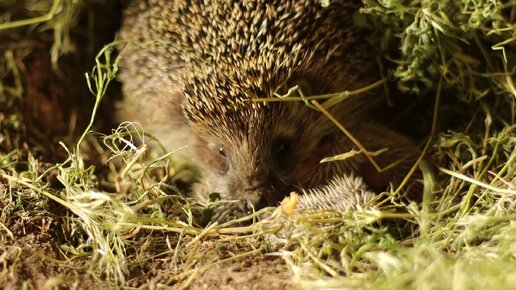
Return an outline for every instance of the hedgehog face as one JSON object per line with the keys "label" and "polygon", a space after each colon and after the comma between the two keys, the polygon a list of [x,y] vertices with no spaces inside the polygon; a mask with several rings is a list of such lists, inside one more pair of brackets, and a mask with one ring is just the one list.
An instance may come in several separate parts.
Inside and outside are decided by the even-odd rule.
{"label": "hedgehog face", "polygon": [[201,123],[193,125],[200,130],[194,149],[199,161],[202,165],[204,181],[207,192],[218,192],[224,199],[233,200],[239,200],[258,208],[268,205],[274,205],[291,191],[301,187],[317,185],[326,181],[331,175],[314,173],[327,172],[322,167],[328,166],[319,164],[320,159],[328,155],[331,148],[333,131],[324,129],[325,120],[317,112],[313,112],[302,104],[295,104],[291,103],[262,106],[254,108],[252,113],[233,115],[231,124],[219,123],[215,126]]}

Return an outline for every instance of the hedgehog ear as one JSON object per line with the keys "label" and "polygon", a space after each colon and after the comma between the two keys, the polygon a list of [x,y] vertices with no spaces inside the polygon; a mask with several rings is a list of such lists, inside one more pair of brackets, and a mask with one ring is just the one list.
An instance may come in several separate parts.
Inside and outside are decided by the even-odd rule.
{"label": "hedgehog ear", "polygon": [[331,133],[324,135],[318,142],[318,146],[333,146],[336,139],[336,135],[339,133]]}
{"label": "hedgehog ear", "polygon": [[337,133],[330,133],[325,135],[320,139],[319,140],[317,144],[317,151],[321,159],[330,155],[332,151],[335,146],[336,137]]}

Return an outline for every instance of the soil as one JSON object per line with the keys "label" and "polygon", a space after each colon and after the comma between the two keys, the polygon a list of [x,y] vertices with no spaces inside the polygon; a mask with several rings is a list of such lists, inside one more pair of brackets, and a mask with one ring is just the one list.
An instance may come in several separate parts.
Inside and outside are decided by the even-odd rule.
{"label": "soil", "polygon": [[222,265],[225,269],[221,274],[220,269],[213,268],[198,274],[198,278],[194,280],[190,287],[193,289],[250,289],[256,290],[261,289],[297,289],[292,281],[290,281],[290,275],[284,263],[279,257],[258,256],[230,264]]}
{"label": "soil", "polygon": [[[97,280],[93,276],[89,275],[83,270],[84,266],[80,261],[65,265],[64,258],[58,253],[55,241],[48,235],[36,233],[29,233],[25,236],[15,237],[12,243],[0,244],[0,262],[3,267],[3,272],[0,276],[0,284],[5,290],[16,289],[93,289],[107,286],[107,284]],[[56,260],[63,261],[61,265]]]}
{"label": "soil", "polygon": [[[0,244],[0,264],[2,268],[0,275],[0,288],[5,290],[26,289],[99,289],[113,287],[124,289],[157,289],[169,287],[173,288],[190,289],[296,289],[300,288],[292,282],[287,267],[281,258],[260,254],[243,258],[230,263],[224,263],[206,270],[197,272],[190,276],[177,281],[170,281],[170,277],[179,273],[184,265],[178,265],[178,270],[171,266],[171,255],[161,259],[156,259],[134,268],[128,276],[125,285],[113,285],[98,279],[88,270],[89,262],[85,260],[66,261],[65,257],[60,253],[58,243],[52,235],[36,231],[22,236],[15,236],[8,242]],[[139,264],[134,259],[127,264]]]}

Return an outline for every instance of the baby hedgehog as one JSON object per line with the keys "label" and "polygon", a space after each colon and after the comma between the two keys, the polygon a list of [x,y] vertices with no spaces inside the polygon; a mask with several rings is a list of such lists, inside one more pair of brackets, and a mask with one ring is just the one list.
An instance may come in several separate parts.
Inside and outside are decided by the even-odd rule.
{"label": "baby hedgehog", "polygon": [[371,152],[388,149],[374,159],[383,167],[401,159],[396,166],[379,174],[362,153],[344,161],[320,163],[321,158],[355,150],[355,145],[324,115],[300,102],[254,102],[258,98],[268,98],[284,94],[296,84],[306,96],[333,93],[357,89],[377,81],[379,77],[374,73],[376,66],[363,33],[353,25],[352,18],[362,1],[331,1],[330,7],[322,7],[319,0],[213,0],[209,1],[149,0],[134,0],[125,9],[120,37],[131,42],[122,50],[121,73],[125,98],[119,118],[138,121],[171,150],[187,146],[182,152],[200,166],[202,178],[192,191],[202,200],[215,191],[225,199],[241,201],[242,209],[276,204],[291,191],[323,186],[334,177],[361,176],[368,187],[377,192],[384,190],[391,184],[399,184],[418,154],[408,139],[369,120],[369,109],[382,100],[381,93],[375,92],[350,97],[328,110]]}

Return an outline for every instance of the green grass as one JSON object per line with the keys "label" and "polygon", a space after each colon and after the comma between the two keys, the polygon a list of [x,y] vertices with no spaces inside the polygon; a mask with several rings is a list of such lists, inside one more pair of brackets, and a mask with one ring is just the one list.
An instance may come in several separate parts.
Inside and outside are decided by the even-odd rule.
{"label": "green grass", "polygon": [[[18,249],[8,245],[28,232],[41,232],[45,227],[59,246],[59,258],[45,258],[51,263],[73,268],[119,287],[135,280],[134,268],[161,259],[167,261],[172,269],[163,285],[187,286],[200,270],[218,266],[223,262],[248,259],[260,254],[279,255],[285,259],[294,280],[309,288],[416,289],[514,289],[516,282],[516,164],[515,86],[516,4],[468,0],[454,1],[415,1],[365,1],[365,16],[356,18],[365,27],[383,27],[372,34],[371,41],[381,48],[381,62],[387,79],[395,82],[403,92],[428,99],[437,106],[432,120],[423,120],[434,124],[429,136],[426,157],[436,168],[421,164],[425,179],[423,203],[404,204],[393,198],[394,206],[387,208],[365,208],[341,213],[329,212],[287,215],[274,208],[268,208],[236,221],[200,227],[210,209],[183,195],[170,181],[185,171],[175,152],[148,149],[161,146],[136,123],[123,123],[109,135],[92,133],[107,87],[117,73],[117,60],[111,43],[98,53],[95,66],[85,78],[95,103],[90,122],[76,142],[59,144],[67,157],[56,163],[48,163],[48,153],[34,144],[25,124],[21,104],[26,93],[23,62],[32,54],[32,46],[12,42],[3,48],[0,69],[0,243],[4,251],[0,256],[0,282],[16,274],[15,265],[5,262],[7,254],[17,253]],[[60,55],[71,50],[69,31],[75,26],[78,13],[87,6],[82,1],[25,1],[21,4],[9,1],[1,5],[11,9],[1,10],[0,32],[7,36],[19,36],[28,33],[51,36],[52,42],[48,52],[56,69]],[[401,238],[395,238],[397,223],[411,229]],[[57,277],[48,277],[51,284],[66,283]],[[457,119],[452,130],[447,129],[453,116]],[[256,220],[252,225],[241,226],[242,222]],[[468,114],[453,114],[466,109]],[[232,255],[221,255],[228,250]]]}

